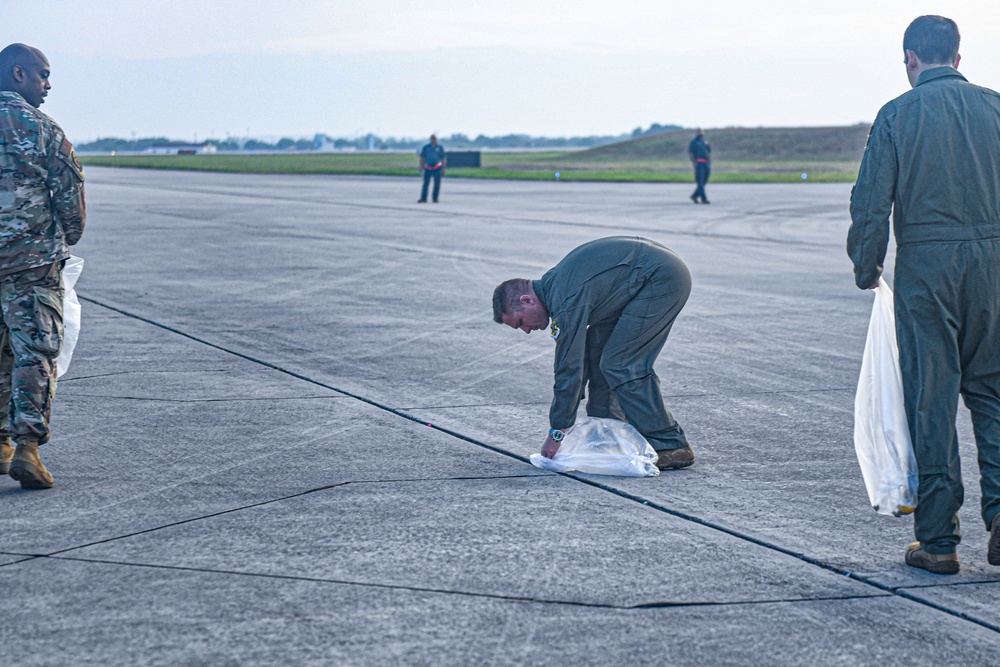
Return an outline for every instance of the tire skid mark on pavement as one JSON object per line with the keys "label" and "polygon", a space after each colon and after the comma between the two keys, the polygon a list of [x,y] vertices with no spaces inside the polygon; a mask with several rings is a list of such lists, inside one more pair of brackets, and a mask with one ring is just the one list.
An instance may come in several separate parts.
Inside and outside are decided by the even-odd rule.
{"label": "tire skid mark on pavement", "polygon": [[[703,526],[738,539],[793,558],[835,574],[844,576],[877,589],[975,624],[1000,634],[1000,626],[982,619],[911,594],[902,587],[897,587],[882,583],[871,577],[855,573],[830,563],[685,512],[676,510],[638,495],[571,472],[554,474],[563,476],[683,520]],[[213,348],[323,388],[338,392],[379,409],[428,427],[474,445],[530,465],[528,457],[487,443],[445,427],[428,422],[417,416],[366,397],[330,385],[272,363],[217,344],[175,328],[79,294],[80,299]],[[305,495],[313,490],[294,495]],[[219,514],[239,510],[228,510]],[[338,485],[316,489],[321,490]]]}
{"label": "tire skid mark on pavement", "polygon": [[[486,214],[477,212],[414,208],[410,206],[395,206],[291,197],[243,192],[179,187],[161,187],[152,188],[146,185],[109,181],[104,184],[135,189],[152,189],[157,192],[175,192],[213,196],[223,196],[285,203],[290,202],[381,211],[406,212],[411,214],[415,212],[426,211],[426,215],[456,217],[465,219],[474,218],[512,222],[555,225],[621,231],[622,227],[606,223],[586,222],[504,215]],[[759,237],[722,233],[706,233],[695,230],[684,230],[670,229],[670,234],[702,238],[771,244],[822,248],[841,247],[835,244],[784,238]],[[654,225],[642,229],[642,231],[664,231]],[[638,227],[630,226],[628,230],[638,230]]]}

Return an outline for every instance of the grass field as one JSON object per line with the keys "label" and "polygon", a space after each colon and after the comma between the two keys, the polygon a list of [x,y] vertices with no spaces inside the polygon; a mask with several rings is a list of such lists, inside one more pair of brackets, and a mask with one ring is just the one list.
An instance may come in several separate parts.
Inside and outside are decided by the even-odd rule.
{"label": "grass field", "polygon": [[[706,136],[713,149],[712,182],[801,182],[804,173],[813,182],[852,182],[856,177],[867,131],[866,127],[853,126],[844,128],[731,128],[706,132]],[[692,180],[691,166],[686,157],[686,149],[692,133],[684,129],[583,151],[519,152],[482,152],[482,168],[453,168],[448,170],[449,177],[537,180],[553,180],[557,171],[561,180],[580,181],[688,182]],[[417,155],[402,153],[262,153],[255,154],[173,155],[83,155],[80,160],[86,165],[141,168],[252,173],[364,174],[370,175],[417,176]]]}

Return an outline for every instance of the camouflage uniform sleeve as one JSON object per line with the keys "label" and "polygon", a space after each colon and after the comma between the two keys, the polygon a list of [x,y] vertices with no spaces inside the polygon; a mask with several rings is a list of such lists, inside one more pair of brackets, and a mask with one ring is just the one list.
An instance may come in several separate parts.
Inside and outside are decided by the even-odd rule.
{"label": "camouflage uniform sleeve", "polygon": [[85,227],[86,215],[83,169],[78,160],[73,146],[59,128],[54,134],[52,143],[46,153],[47,165],[47,183],[50,193],[53,214],[63,230],[68,244],[75,245],[79,240]]}

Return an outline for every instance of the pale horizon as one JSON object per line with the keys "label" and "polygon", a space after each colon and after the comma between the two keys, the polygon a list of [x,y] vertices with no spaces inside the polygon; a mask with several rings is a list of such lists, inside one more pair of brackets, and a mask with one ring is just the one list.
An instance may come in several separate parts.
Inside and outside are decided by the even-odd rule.
{"label": "pale horizon", "polygon": [[41,49],[51,61],[53,89],[43,107],[78,144],[102,137],[167,137],[178,140],[236,137],[355,137],[370,133],[385,137],[524,134],[553,137],[624,134],[653,123],[720,129],[726,127],[821,127],[870,123],[882,104],[908,89],[902,62],[902,31],[918,14],[941,13],[957,21],[962,35],[960,71],[976,84],[1000,89],[1000,6],[971,1],[956,9],[925,2],[846,0],[833,8],[783,0],[752,5],[731,0],[690,4],[625,0],[612,6],[591,0],[493,3],[443,0],[432,8],[396,0],[321,2],[308,0],[216,2],[206,7],[190,0],[136,2],[84,0],[47,2],[44,18],[29,0],[3,0],[6,21],[0,28],[0,46],[19,41]]}

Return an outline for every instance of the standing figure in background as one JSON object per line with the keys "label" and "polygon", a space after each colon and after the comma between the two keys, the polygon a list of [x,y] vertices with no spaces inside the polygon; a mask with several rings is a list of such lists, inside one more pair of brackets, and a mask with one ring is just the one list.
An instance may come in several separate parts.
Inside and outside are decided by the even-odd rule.
{"label": "standing figure in background", "polygon": [[431,135],[429,143],[423,146],[419,153],[420,167],[423,177],[422,191],[418,203],[426,203],[430,182],[432,178],[434,182],[432,197],[434,203],[438,203],[441,181],[446,169],[446,155],[444,147],[439,144],[435,135]]}
{"label": "standing figure in background", "polygon": [[917,540],[906,549],[905,563],[938,574],[954,574],[960,569],[956,548],[960,540],[958,511],[964,499],[956,421],[959,394],[971,412],[981,474],[981,514],[990,535],[987,562],[1000,566],[1000,195],[1000,93],[971,84],[958,72],[960,31],[952,20],[939,16],[920,16],[909,25],[903,37],[904,63],[911,90],[882,106],[871,129],[850,205],[852,222],[846,245],[854,266],[857,287],[874,288],[881,273],[888,244],[890,211],[897,245],[894,277],[896,326],[906,415],[919,474],[914,530]]}
{"label": "standing figure in background", "polygon": [[83,172],[70,142],[56,122],[38,110],[50,88],[50,64],[40,50],[21,44],[13,44],[0,51],[0,305],[3,309],[0,324],[0,472],[7,473],[27,489],[51,489],[54,480],[40,459],[38,448],[50,439],[49,420],[56,387],[56,361],[63,341],[63,300],[62,271],[65,260],[70,257],[69,247],[80,239],[85,223]]}
{"label": "standing figure in background", "polygon": [[697,187],[691,197],[693,203],[699,203],[709,204],[705,191],[705,186],[709,179],[711,159],[710,157],[711,149],[704,139],[704,133],[701,128],[697,128],[695,139],[690,142],[688,151],[689,157],[694,167]]}

